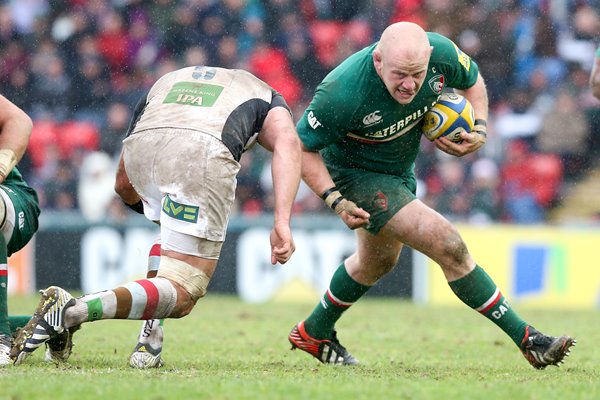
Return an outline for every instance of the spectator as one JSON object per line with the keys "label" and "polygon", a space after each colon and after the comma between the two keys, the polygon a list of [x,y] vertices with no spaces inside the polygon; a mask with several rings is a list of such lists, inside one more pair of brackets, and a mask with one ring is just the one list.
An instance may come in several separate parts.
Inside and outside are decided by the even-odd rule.
{"label": "spectator", "polygon": [[567,179],[575,179],[580,172],[585,170],[588,162],[588,150],[590,146],[590,125],[586,115],[578,106],[570,91],[563,89],[558,93],[553,107],[544,117],[542,127],[536,139],[537,149],[542,152],[558,154],[564,165],[564,169]]}
{"label": "spectator", "polygon": [[500,200],[497,192],[497,188],[499,181],[499,174],[498,167],[492,159],[486,158],[481,158],[473,163],[471,167],[470,179],[470,183],[472,194],[469,215],[469,221],[473,223],[489,223],[498,220],[500,216]]}
{"label": "spectator", "polygon": [[506,160],[501,169],[501,197],[506,214],[505,217],[507,221],[519,224],[526,224],[541,223],[544,217],[544,213],[542,205],[538,203],[535,193],[536,175],[530,160],[532,155],[529,150],[529,146],[527,142],[521,139],[515,139],[508,142],[506,153]]}
{"label": "spectator", "polygon": [[101,152],[93,152],[86,155],[83,160],[78,181],[77,196],[77,201],[80,209],[83,215],[88,221],[95,222],[103,220],[106,216],[112,200],[118,196],[114,191],[114,187],[116,168],[115,161],[108,154]]}
{"label": "spectator", "polygon": [[42,190],[45,195],[44,200],[43,208],[53,210],[72,210],[76,209],[77,203],[75,198],[77,191],[77,178],[74,173],[75,170],[68,160],[60,160],[57,166],[57,170],[51,179],[48,179],[43,183]]}
{"label": "spectator", "polygon": [[131,116],[130,110],[128,106],[122,103],[114,102],[108,106],[105,117],[105,123],[101,130],[100,139],[99,150],[115,159],[117,159],[120,153],[122,145],[122,141],[125,137]]}

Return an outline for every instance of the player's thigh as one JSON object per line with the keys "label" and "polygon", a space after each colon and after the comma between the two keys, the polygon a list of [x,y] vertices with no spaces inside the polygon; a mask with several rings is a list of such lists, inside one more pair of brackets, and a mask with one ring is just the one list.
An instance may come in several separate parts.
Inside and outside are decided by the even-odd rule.
{"label": "player's thigh", "polygon": [[443,216],[417,199],[411,202],[396,213],[386,226],[382,231],[397,238],[410,247],[423,253],[436,261],[440,261],[447,253],[454,253],[456,250],[464,247],[463,241],[455,227]]}

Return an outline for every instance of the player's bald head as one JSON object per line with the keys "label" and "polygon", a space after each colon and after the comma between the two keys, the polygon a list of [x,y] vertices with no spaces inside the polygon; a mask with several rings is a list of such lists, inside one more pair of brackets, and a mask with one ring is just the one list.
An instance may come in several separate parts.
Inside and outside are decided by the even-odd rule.
{"label": "player's bald head", "polygon": [[428,61],[431,51],[431,47],[426,32],[418,24],[407,22],[398,22],[387,27],[382,34],[379,42],[377,48],[383,58],[389,58],[393,60],[398,60],[411,63],[416,62],[423,62],[424,59]]}
{"label": "player's bald head", "polygon": [[388,26],[384,31],[373,53],[373,60],[375,69],[391,96],[401,104],[407,104],[412,101],[422,86],[427,73],[429,61],[432,51],[427,34],[419,25],[407,22],[400,22]]}

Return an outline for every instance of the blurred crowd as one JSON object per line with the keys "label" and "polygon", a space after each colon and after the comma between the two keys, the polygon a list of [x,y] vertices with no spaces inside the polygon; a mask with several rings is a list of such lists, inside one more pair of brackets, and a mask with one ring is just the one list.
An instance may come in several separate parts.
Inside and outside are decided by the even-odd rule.
{"label": "blurred crowd", "polygon": [[[591,94],[587,84],[600,30],[600,1],[484,0],[151,0],[0,0],[0,92],[27,112],[35,122],[29,151],[19,167],[30,184],[38,190],[44,210],[76,210],[92,221],[125,218],[127,212],[113,194],[115,164],[134,105],[160,75],[186,65],[208,65],[247,69],[282,93],[299,119],[319,81],[344,58],[376,40],[387,25],[400,20],[417,22],[427,30],[446,34],[479,64],[490,94],[489,142],[483,150],[458,160],[443,154],[425,139],[416,165],[420,198],[454,221],[534,223],[546,220],[547,211],[561,203],[566,185],[577,180],[592,166],[600,151],[600,104]],[[235,213],[253,215],[271,211],[272,196],[265,152],[249,152],[242,156]],[[328,212],[319,198],[302,186],[295,206],[298,213]]]}

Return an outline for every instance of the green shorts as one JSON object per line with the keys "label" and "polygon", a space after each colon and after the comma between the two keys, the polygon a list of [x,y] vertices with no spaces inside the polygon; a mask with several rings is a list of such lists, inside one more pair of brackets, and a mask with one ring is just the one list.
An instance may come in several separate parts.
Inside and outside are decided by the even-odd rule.
{"label": "green shorts", "polygon": [[38,219],[40,211],[37,193],[25,183],[19,172],[15,173],[11,172],[5,181],[0,185],[0,189],[4,191],[10,199],[14,207],[15,213],[15,225],[10,239],[7,245],[8,256],[16,252],[25,246],[31,239],[38,229]]}
{"label": "green shorts", "polygon": [[416,199],[416,180],[412,169],[402,176],[391,175],[350,168],[344,168],[328,165],[329,171],[337,187],[345,198],[354,202],[360,207],[370,213],[370,224],[365,229],[375,235],[401,208]]}

